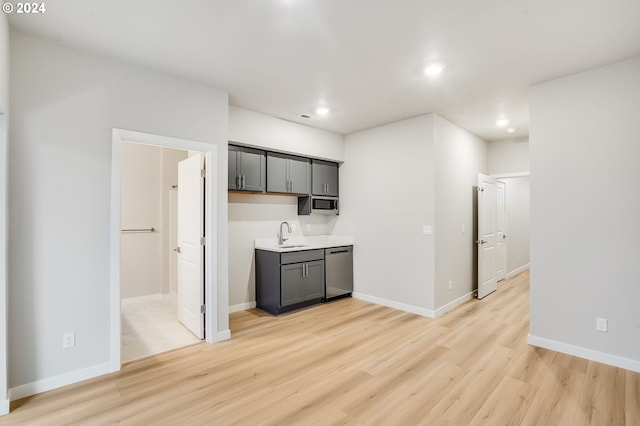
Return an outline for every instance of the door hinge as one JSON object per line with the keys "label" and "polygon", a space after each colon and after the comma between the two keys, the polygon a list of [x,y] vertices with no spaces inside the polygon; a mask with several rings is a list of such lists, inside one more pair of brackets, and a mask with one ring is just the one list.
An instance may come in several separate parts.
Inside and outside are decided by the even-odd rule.
{"label": "door hinge", "polygon": [[204,304],[202,304],[200,308],[200,312],[201,314],[205,314],[206,312],[206,305]]}
{"label": "door hinge", "polygon": [[204,178],[206,177],[206,170],[207,169],[203,168],[201,170],[201,177]]}
{"label": "door hinge", "polygon": [[202,236],[204,237],[200,237],[200,244],[203,246],[207,245],[206,244],[206,237]]}

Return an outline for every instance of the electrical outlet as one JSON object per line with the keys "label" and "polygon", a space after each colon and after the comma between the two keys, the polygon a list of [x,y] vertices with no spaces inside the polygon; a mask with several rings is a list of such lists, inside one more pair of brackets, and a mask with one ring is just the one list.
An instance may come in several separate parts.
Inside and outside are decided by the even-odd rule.
{"label": "electrical outlet", "polygon": [[294,223],[290,224],[292,234],[293,233],[297,232],[296,231],[296,225],[297,224]]}
{"label": "electrical outlet", "polygon": [[452,282],[453,281],[449,280],[448,285],[448,290],[452,290]]}
{"label": "electrical outlet", "polygon": [[75,347],[75,332],[71,332],[67,333],[64,333],[62,337],[62,345],[63,349],[67,349]]}
{"label": "electrical outlet", "polygon": [[461,232],[464,233],[465,233],[465,224],[462,224],[461,227]]}
{"label": "electrical outlet", "polygon": [[605,318],[596,318],[596,331],[604,332],[608,332],[608,320]]}

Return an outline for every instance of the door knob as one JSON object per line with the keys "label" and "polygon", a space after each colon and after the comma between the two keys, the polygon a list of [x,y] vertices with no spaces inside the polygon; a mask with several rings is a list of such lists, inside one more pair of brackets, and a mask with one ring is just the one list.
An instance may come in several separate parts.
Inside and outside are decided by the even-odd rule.
{"label": "door knob", "polygon": [[180,247],[179,246],[173,249],[173,250],[178,253],[181,253]]}
{"label": "door knob", "polygon": [[484,244],[485,244],[489,241],[483,240],[476,240],[476,243],[481,245]]}

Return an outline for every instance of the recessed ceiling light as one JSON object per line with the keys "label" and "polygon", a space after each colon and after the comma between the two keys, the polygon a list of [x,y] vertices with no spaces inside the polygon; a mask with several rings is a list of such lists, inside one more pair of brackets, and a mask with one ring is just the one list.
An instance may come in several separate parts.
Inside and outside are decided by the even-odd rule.
{"label": "recessed ceiling light", "polygon": [[322,106],[318,107],[315,111],[318,115],[322,116],[326,116],[330,111],[330,109],[326,107]]}
{"label": "recessed ceiling light", "polygon": [[425,75],[433,77],[438,75],[444,70],[444,66],[442,64],[438,63],[434,63],[425,67],[424,71]]}
{"label": "recessed ceiling light", "polygon": [[500,127],[505,127],[509,122],[509,120],[505,118],[501,118],[497,120],[495,124]]}
{"label": "recessed ceiling light", "polygon": [[507,129],[507,133],[513,133],[517,130],[515,128],[511,127]]}

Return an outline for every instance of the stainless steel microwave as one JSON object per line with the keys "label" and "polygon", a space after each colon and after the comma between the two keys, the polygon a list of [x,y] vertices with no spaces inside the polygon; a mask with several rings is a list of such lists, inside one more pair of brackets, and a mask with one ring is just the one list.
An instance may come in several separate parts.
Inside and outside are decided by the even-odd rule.
{"label": "stainless steel microwave", "polygon": [[336,197],[313,197],[299,197],[298,202],[298,214],[301,215],[316,214],[335,215],[339,215],[338,198]]}

